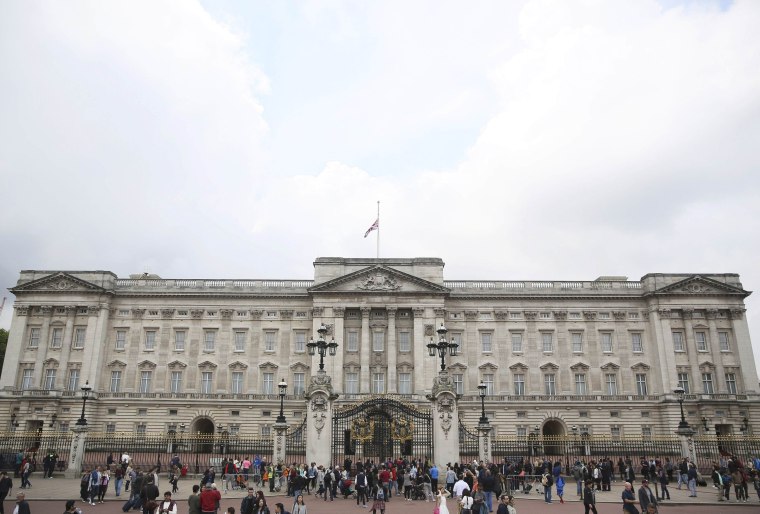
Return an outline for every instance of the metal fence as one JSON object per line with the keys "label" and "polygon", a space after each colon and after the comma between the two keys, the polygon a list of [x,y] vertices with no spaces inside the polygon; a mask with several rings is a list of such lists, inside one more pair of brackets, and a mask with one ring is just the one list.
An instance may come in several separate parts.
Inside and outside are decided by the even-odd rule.
{"label": "metal fence", "polygon": [[295,457],[297,463],[303,463],[306,452],[306,441],[307,433],[306,418],[305,416],[301,423],[294,429],[289,431],[285,436],[286,450],[286,455]]}
{"label": "metal fence", "polygon": [[470,462],[475,458],[479,458],[479,436],[477,432],[469,429],[459,420],[459,448],[460,462]]}
{"label": "metal fence", "polygon": [[271,437],[255,437],[229,434],[225,432],[221,434],[178,434],[171,432],[158,434],[120,433],[89,433],[86,440],[83,467],[88,468],[107,465],[109,454],[115,462],[120,462],[122,455],[127,454],[133,466],[138,466],[143,469],[158,467],[162,471],[168,471],[169,463],[173,456],[177,456],[186,473],[199,475],[211,466],[221,473],[221,463],[226,458],[242,460],[246,457],[253,459],[256,455],[267,461],[271,461],[273,453],[273,443]]}
{"label": "metal fence", "polygon": [[25,457],[31,459],[32,470],[41,471],[43,467],[43,459],[49,451],[57,455],[57,460],[54,470],[59,471],[66,469],[68,461],[72,437],[71,433],[29,431],[27,432],[0,432],[0,470],[16,471],[17,456],[21,453]]}

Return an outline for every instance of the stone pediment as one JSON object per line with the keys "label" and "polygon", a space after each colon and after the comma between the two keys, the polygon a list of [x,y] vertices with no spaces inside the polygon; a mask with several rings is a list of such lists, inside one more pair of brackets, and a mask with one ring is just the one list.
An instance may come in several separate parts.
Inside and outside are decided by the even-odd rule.
{"label": "stone pediment", "polygon": [[449,289],[440,285],[384,265],[376,265],[318,284],[309,289],[309,293],[333,293],[331,292],[365,294],[369,293],[424,294],[449,294]]}
{"label": "stone pediment", "polygon": [[72,292],[101,293],[107,291],[101,287],[73,276],[65,272],[58,272],[45,277],[18,285],[9,290],[16,295],[31,292],[64,293]]}
{"label": "stone pediment", "polygon": [[748,296],[751,292],[699,275],[695,275],[688,278],[658,289],[652,293],[656,295],[671,295],[688,296],[695,295],[699,296],[704,295],[734,295],[744,297]]}

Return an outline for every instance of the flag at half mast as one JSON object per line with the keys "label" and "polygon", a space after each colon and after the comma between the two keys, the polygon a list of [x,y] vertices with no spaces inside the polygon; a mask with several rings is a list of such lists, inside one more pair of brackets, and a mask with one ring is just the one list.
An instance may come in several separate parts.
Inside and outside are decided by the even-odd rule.
{"label": "flag at half mast", "polygon": [[365,233],[364,238],[365,238],[374,230],[378,230],[379,228],[379,218],[375,220],[375,221],[369,228]]}

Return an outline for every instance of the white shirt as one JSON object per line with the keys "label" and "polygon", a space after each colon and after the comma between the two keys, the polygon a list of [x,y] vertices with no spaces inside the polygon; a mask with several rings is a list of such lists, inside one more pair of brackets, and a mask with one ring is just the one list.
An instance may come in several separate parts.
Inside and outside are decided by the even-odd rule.
{"label": "white shirt", "polygon": [[170,510],[171,501],[161,501],[155,514],[161,514],[165,511],[171,514],[177,514],[177,506],[176,501]]}
{"label": "white shirt", "polygon": [[470,490],[470,488],[466,481],[460,479],[460,480],[455,483],[453,488],[453,492],[456,497],[461,497],[463,492],[466,490]]}

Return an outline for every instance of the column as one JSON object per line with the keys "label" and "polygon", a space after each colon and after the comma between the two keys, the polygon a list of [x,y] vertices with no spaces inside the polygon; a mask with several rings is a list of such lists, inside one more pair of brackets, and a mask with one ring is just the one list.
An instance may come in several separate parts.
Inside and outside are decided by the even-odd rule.
{"label": "column", "polygon": [[414,361],[414,377],[413,391],[418,394],[427,390],[426,384],[430,383],[425,378],[426,361],[433,360],[426,356],[427,352],[424,330],[424,315],[425,309],[421,307],[416,307],[412,309],[413,315],[413,331],[412,338]]}
{"label": "column", "polygon": [[684,329],[684,335],[686,347],[692,380],[691,383],[693,385],[691,394],[700,394],[703,390],[701,376],[701,372],[699,366],[699,355],[697,351],[692,322],[692,314],[693,310],[689,309],[683,309],[682,313]]}
{"label": "column", "polygon": [[455,389],[453,381],[447,372],[440,372],[433,381],[432,391],[428,398],[432,404],[434,453],[433,452],[434,465],[441,467],[448,463],[459,462],[459,415]]}
{"label": "column", "polygon": [[482,462],[488,463],[492,462],[491,453],[491,438],[492,428],[489,423],[480,423],[477,427],[479,438],[479,457]]}
{"label": "column", "polygon": [[[481,343],[478,336],[477,325],[477,319],[478,315],[477,311],[468,311],[464,313],[466,322],[465,325],[465,332],[463,336],[464,355],[467,366],[467,379],[464,386],[469,385],[471,390],[476,385],[480,383],[480,374],[479,365],[481,364],[482,352]],[[439,319],[436,320],[435,330],[439,327]],[[465,394],[472,394],[472,390],[468,391],[466,387]]]}
{"label": "column", "polygon": [[[86,380],[91,379],[92,384],[97,384],[95,378],[100,374],[102,353],[104,351],[107,341],[107,327],[110,310],[107,302],[99,305],[88,306],[88,314],[87,337],[85,343],[85,355],[89,355],[90,358],[87,377],[80,377],[80,382],[83,378]],[[83,370],[88,364],[83,362]]]}
{"label": "column", "polygon": [[708,309],[705,314],[708,321],[709,347],[712,362],[715,364],[714,388],[715,393],[727,393],[725,378],[725,372],[723,364],[723,357],[721,353],[718,332],[715,320],[717,316],[717,310],[712,309]]}
{"label": "column", "polygon": [[73,433],[66,476],[68,478],[78,478],[81,476],[84,453],[85,446],[88,430],[87,426],[74,425],[70,428]]}
{"label": "column", "polygon": [[29,343],[24,339],[26,332],[28,315],[31,307],[24,305],[14,305],[14,312],[8,337],[8,342],[3,367],[4,372],[0,376],[0,389],[17,387],[18,369],[20,358]]}
{"label": "column", "polygon": [[42,306],[41,309],[43,320],[41,331],[39,346],[36,351],[35,365],[33,373],[32,386],[34,388],[41,388],[41,380],[43,363],[47,355],[47,350],[50,344],[50,325],[53,308],[50,306]]}
{"label": "column", "polygon": [[306,462],[314,462],[319,465],[328,466],[332,461],[332,428],[333,402],[339,396],[333,392],[330,376],[323,372],[319,372],[312,376],[305,395],[307,402],[307,429],[306,452]]}
{"label": "column", "polygon": [[386,307],[388,319],[388,334],[387,357],[388,378],[387,383],[387,392],[391,394],[397,393],[397,357],[398,353],[396,333],[396,320],[397,306]]}
{"label": "column", "polygon": [[286,464],[286,433],[289,426],[287,422],[283,423],[279,423],[275,422],[273,425],[274,429],[273,438],[273,462],[276,464]]}
{"label": "column", "polygon": [[369,324],[370,311],[370,307],[361,307],[360,312],[362,323],[361,330],[360,353],[360,394],[369,394],[370,390],[370,358],[371,336]]}
{"label": "column", "polygon": [[[660,380],[662,385],[662,392],[668,394],[672,392],[677,384],[674,380],[673,375],[676,371],[675,355],[672,340],[672,333],[669,315],[670,310],[667,310],[667,316],[661,314],[660,310],[648,306],[646,311],[642,314],[649,317],[649,325],[652,335],[653,342],[657,352],[657,359],[661,364],[659,367]],[[645,338],[644,344],[648,343]],[[645,352],[649,351],[645,347]]]}
{"label": "column", "polygon": [[[73,336],[72,338],[75,317],[77,309],[75,306],[65,306],[66,316],[67,316],[61,352],[59,370],[59,376],[57,377],[57,381],[60,386],[66,389],[68,385],[68,363],[70,359],[71,350],[73,346]],[[80,378],[80,383],[83,384]]]}
{"label": "column", "polygon": [[740,391],[747,393],[757,391],[758,381],[758,376],[757,371],[752,353],[752,346],[747,322],[744,316],[745,308],[732,308],[730,311],[732,329],[734,338],[734,343],[738,357],[737,361],[741,363],[741,368],[742,382]]}
{"label": "column", "polygon": [[330,339],[334,338],[338,344],[335,357],[329,357],[329,352],[326,358],[330,361],[328,368],[326,360],[326,368],[332,370],[330,374],[335,380],[335,389],[339,392],[343,392],[344,382],[344,374],[345,336],[344,323],[345,307],[339,306],[332,307],[333,325],[333,330]]}

